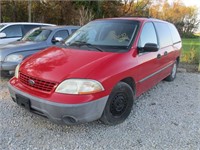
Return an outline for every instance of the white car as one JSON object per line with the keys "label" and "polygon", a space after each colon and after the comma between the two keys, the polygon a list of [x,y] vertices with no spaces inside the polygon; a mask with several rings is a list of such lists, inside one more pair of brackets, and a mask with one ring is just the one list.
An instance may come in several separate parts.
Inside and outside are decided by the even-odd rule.
{"label": "white car", "polygon": [[15,41],[19,40],[20,39],[30,30],[37,27],[44,26],[56,26],[52,24],[37,23],[33,23],[19,22],[14,22],[16,23],[12,22],[14,23],[0,23],[0,45],[9,43]]}

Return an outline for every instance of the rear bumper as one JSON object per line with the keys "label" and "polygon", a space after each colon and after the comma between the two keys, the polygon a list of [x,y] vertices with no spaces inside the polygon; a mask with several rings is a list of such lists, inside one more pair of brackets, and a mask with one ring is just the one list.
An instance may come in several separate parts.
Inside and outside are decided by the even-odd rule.
{"label": "rear bumper", "polygon": [[44,116],[51,120],[53,122],[60,124],[76,124],[80,123],[89,122],[99,119],[101,116],[105,107],[108,97],[108,96],[103,97],[99,99],[95,100],[91,102],[79,104],[66,104],[51,102],[44,99],[41,99],[37,97],[30,95],[26,93],[22,92],[14,87],[10,84],[8,83],[10,94],[14,102],[15,101],[16,103],[16,95],[20,95],[29,99],[30,101],[30,111],[37,114]]}

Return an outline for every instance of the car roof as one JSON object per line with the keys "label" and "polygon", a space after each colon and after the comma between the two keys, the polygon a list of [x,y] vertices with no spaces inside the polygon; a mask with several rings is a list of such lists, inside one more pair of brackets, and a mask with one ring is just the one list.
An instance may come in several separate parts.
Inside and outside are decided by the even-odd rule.
{"label": "car roof", "polygon": [[162,22],[169,23],[169,22],[162,20],[154,18],[146,17],[118,17],[114,18],[110,18],[98,19],[96,20],[133,20],[143,22],[149,21],[153,21]]}
{"label": "car roof", "polygon": [[79,26],[67,25],[69,26],[46,26],[38,27],[37,30],[38,28],[45,29],[53,30],[60,29],[77,29],[81,27]]}
{"label": "car roof", "polygon": [[55,24],[42,23],[28,22],[3,22],[5,23],[0,23],[0,25],[43,25],[56,26]]}

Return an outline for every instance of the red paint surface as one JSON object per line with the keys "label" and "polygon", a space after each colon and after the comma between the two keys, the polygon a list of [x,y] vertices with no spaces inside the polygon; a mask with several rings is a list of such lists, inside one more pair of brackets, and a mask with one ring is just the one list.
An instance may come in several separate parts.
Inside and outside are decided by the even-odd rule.
{"label": "red paint surface", "polygon": [[[123,53],[119,53],[103,52],[82,50],[68,49],[55,47],[51,47],[32,56],[27,59],[21,64],[20,71],[24,74],[47,81],[53,82],[57,83],[53,91],[49,92],[43,92],[27,86],[22,83],[16,78],[12,78],[10,81],[11,85],[20,90],[31,95],[50,101],[61,103],[70,104],[76,104],[83,103],[95,100],[105,96],[109,95],[113,87],[120,81],[126,78],[130,77],[135,81],[136,87],[136,96],[140,95],[156,84],[168,75],[169,75],[171,71],[171,67],[142,82],[139,81],[161,69],[171,63],[173,63],[180,54],[181,44],[177,45],[174,47],[169,47],[161,49],[157,52],[146,53],[142,55],[138,55],[138,51],[136,47],[141,30],[140,29],[130,51]],[[104,86],[105,91],[93,94],[87,95],[76,95],[62,94],[54,92],[59,83],[60,83],[66,79],[70,79],[71,78],[92,79],[100,82]],[[141,23],[140,28],[147,19],[138,19]],[[159,53],[163,56],[159,59],[157,59],[157,55]],[[164,56],[164,51],[168,51],[168,55]]]}

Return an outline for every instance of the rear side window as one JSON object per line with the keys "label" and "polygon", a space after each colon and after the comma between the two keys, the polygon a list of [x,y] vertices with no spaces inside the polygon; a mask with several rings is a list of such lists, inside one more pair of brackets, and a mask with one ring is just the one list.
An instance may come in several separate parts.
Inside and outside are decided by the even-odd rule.
{"label": "rear side window", "polygon": [[149,22],[147,24],[146,22],[142,30],[142,33],[141,33],[138,45],[138,47],[143,47],[146,45],[144,44],[151,43],[158,44],[157,39],[156,33],[153,23]]}
{"label": "rear side window", "polygon": [[23,26],[19,25],[11,25],[13,26],[9,26],[2,31],[3,32],[6,34],[6,38],[23,37],[22,36],[22,28],[21,27]]}
{"label": "rear side window", "polygon": [[171,32],[170,32],[172,36],[172,39],[174,44],[180,42],[181,40],[180,36],[176,28],[173,24],[168,24]]}
{"label": "rear side window", "polygon": [[62,39],[66,39],[69,35],[68,30],[59,30],[61,31],[57,31],[54,36],[54,38],[57,37],[61,37]]}
{"label": "rear side window", "polygon": [[24,34],[25,34],[29,31],[34,28],[40,27],[40,25],[24,25]]}
{"label": "rear side window", "polygon": [[6,25],[0,25],[0,31],[1,29],[2,28]]}
{"label": "rear side window", "polygon": [[73,33],[78,29],[71,29],[71,32]]}
{"label": "rear side window", "polygon": [[164,47],[166,47],[172,45],[172,40],[171,33],[169,27],[167,23],[157,22],[153,23],[155,24],[159,39],[159,43],[161,48]]}

